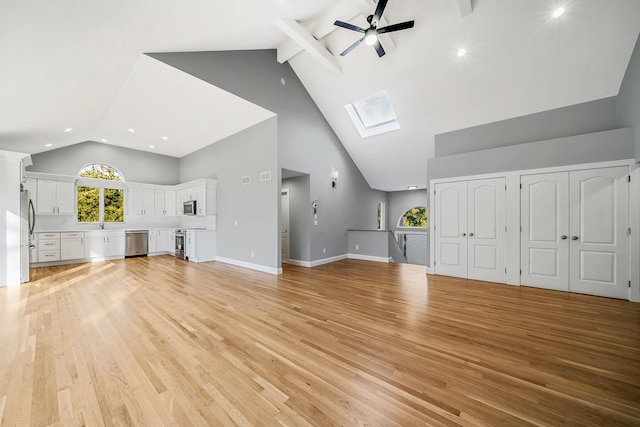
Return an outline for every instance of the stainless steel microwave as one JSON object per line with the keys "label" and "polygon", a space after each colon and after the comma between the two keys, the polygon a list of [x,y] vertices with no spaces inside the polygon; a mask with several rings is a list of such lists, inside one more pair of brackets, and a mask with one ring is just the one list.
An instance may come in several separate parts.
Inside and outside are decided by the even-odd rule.
{"label": "stainless steel microwave", "polygon": [[189,201],[185,201],[183,204],[183,211],[184,215],[196,215],[197,213],[196,200],[193,200]]}

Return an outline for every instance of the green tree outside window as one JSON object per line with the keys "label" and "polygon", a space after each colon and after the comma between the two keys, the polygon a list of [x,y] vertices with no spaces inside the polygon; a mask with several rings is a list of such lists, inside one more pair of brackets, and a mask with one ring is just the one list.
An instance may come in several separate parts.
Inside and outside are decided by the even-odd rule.
{"label": "green tree outside window", "polygon": [[[77,216],[78,222],[124,222],[124,189],[109,188],[107,183],[103,186],[95,187],[77,186]],[[83,178],[87,178],[98,179],[106,181],[123,181],[121,174],[113,167],[107,164],[95,163],[86,166],[80,171],[78,175]]]}
{"label": "green tree outside window", "polygon": [[426,207],[415,207],[405,212],[401,219],[401,227],[428,227],[428,211]]}

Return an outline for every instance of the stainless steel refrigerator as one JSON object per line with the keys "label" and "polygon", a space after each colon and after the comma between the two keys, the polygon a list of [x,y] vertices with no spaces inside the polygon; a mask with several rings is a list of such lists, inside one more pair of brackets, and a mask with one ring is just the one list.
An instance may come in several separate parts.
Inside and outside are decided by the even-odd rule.
{"label": "stainless steel refrigerator", "polygon": [[21,284],[29,281],[30,250],[35,247],[31,243],[31,238],[35,225],[35,209],[28,190],[22,188],[20,194],[20,264]]}

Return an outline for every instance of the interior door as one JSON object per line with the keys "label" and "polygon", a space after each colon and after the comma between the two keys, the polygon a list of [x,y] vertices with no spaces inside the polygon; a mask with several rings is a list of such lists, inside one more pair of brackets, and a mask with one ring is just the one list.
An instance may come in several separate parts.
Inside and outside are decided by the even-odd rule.
{"label": "interior door", "polygon": [[457,182],[439,183],[435,185],[436,222],[435,227],[435,235],[436,249],[434,270],[436,274],[467,278],[467,181]]}
{"label": "interior door", "polygon": [[281,262],[286,264],[289,260],[289,221],[289,189],[282,189],[281,192]]}
{"label": "interior door", "polygon": [[570,172],[570,222],[571,226],[570,257],[570,267],[571,275],[569,291],[618,298],[628,299],[629,262],[628,243],[628,187],[627,178],[629,171],[627,166]]}
{"label": "interior door", "polygon": [[569,237],[568,199],[569,189],[567,172],[542,174],[521,176],[521,267],[522,271],[521,280],[522,285],[565,291],[569,290]]}
{"label": "interior door", "polygon": [[468,200],[467,237],[468,247],[468,278],[472,279],[505,283],[506,279],[504,250],[505,246],[505,178],[494,178],[490,179],[468,181]]}

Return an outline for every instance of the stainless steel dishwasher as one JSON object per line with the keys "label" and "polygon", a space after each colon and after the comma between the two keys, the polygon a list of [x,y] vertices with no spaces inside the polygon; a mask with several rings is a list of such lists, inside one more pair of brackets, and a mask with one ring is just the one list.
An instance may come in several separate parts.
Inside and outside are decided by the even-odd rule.
{"label": "stainless steel dishwasher", "polygon": [[125,232],[126,242],[125,257],[144,256],[148,255],[148,230],[130,230]]}

